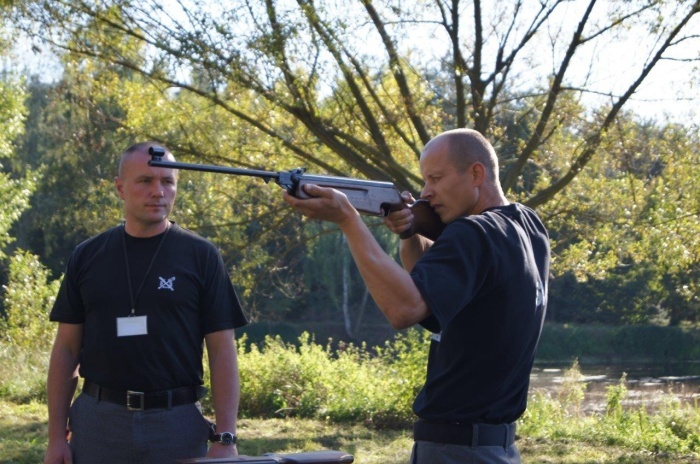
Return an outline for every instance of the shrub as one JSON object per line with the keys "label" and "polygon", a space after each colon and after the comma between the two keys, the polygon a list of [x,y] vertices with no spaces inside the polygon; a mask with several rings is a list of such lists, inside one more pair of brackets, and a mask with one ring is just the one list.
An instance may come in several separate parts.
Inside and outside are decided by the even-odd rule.
{"label": "shrub", "polygon": [[242,389],[240,415],[252,417],[291,416],[322,419],[337,422],[360,422],[379,427],[404,427],[414,420],[411,408],[413,398],[422,384],[427,358],[427,338],[415,330],[409,330],[373,353],[365,345],[341,344],[337,350],[330,349],[331,341],[325,346],[318,345],[308,333],[302,334],[296,344],[284,343],[280,337],[268,336],[261,347],[239,340],[239,364]]}
{"label": "shrub", "polygon": [[37,257],[28,252],[19,251],[11,258],[8,283],[5,287],[4,302],[5,317],[0,320],[0,335],[3,343],[25,350],[38,350],[47,349],[51,346],[56,330],[55,324],[49,321],[48,316],[60,284],[58,281],[49,282],[49,271],[42,265]]}
{"label": "shrub", "polygon": [[[565,380],[558,394],[553,395],[549,392],[535,391],[531,396],[527,410],[518,422],[518,433],[531,438],[550,440],[564,439],[589,443],[595,445],[620,447],[646,453],[692,456],[700,456],[700,408],[696,405],[683,404],[676,396],[669,394],[665,396],[662,406],[652,415],[643,404],[634,408],[625,404],[628,393],[626,385],[626,378],[624,374],[618,384],[607,388],[605,412],[587,415],[571,414],[571,405],[575,406],[580,400],[579,387],[573,386]],[[565,376],[573,382],[576,377],[577,362]]]}
{"label": "shrub", "polygon": [[45,399],[46,373],[48,368],[49,350],[55,335],[56,326],[48,320],[48,313],[52,305],[59,286],[59,281],[49,282],[49,271],[41,265],[37,257],[27,252],[19,251],[11,258],[8,284],[4,288],[4,302],[5,316],[0,318],[0,364],[5,367],[0,371],[0,396],[22,402],[37,399]]}

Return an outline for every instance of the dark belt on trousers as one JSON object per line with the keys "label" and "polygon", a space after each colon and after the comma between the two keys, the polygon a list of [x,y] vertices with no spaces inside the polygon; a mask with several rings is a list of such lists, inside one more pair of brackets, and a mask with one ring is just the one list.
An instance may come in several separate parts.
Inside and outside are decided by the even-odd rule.
{"label": "dark belt on trousers", "polygon": [[97,399],[125,406],[130,410],[160,409],[164,409],[185,404],[195,403],[205,396],[207,389],[201,386],[191,387],[186,387],[175,389],[156,392],[143,392],[128,390],[113,390],[104,387],[85,379],[83,385],[82,392]]}
{"label": "dark belt on trousers", "polygon": [[423,420],[419,420],[414,423],[414,440],[448,444],[475,446],[499,446],[508,447],[514,444],[516,427],[514,423],[498,424],[455,424],[435,422]]}

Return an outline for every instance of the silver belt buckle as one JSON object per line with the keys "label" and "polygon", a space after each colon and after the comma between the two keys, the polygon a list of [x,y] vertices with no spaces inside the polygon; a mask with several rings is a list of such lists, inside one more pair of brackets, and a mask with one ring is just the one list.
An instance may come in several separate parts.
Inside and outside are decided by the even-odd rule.
{"label": "silver belt buckle", "polygon": [[[133,411],[144,410],[144,392],[135,391],[127,390],[126,395],[126,405],[128,410]],[[139,406],[137,407],[132,406],[132,402],[130,401],[134,398],[138,398]]]}

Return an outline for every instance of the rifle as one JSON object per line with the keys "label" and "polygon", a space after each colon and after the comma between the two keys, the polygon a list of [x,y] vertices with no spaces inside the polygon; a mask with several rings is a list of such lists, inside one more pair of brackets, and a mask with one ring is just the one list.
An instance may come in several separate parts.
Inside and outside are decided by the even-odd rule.
{"label": "rifle", "polygon": [[149,166],[259,177],[267,183],[273,180],[291,195],[301,199],[311,198],[303,189],[304,184],[312,184],[338,190],[344,193],[357,212],[377,216],[386,216],[391,212],[410,207],[414,216],[413,227],[399,235],[403,239],[408,238],[417,233],[435,241],[445,226],[426,200],[418,200],[410,206],[404,203],[397,188],[391,182],[373,181],[342,177],[306,174],[303,168],[277,172],[209,165],[162,161],[165,151],[162,147],[153,146],[148,149],[152,158],[148,161]]}
{"label": "rifle", "polygon": [[262,456],[248,456],[242,455],[230,458],[199,458],[176,460],[177,464],[209,464],[207,463],[230,464],[241,462],[251,464],[338,464],[346,464],[354,462],[354,456],[340,451],[325,450],[321,451],[283,454],[267,453]]}

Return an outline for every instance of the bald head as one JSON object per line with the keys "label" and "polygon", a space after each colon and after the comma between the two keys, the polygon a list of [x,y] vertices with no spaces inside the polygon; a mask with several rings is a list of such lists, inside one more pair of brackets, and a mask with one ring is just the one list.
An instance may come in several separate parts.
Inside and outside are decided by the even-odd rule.
{"label": "bald head", "polygon": [[[142,153],[149,154],[149,149],[152,147],[160,147],[164,149],[166,158],[170,161],[176,161],[169,149],[162,144],[152,141],[147,141],[134,144],[125,150],[122,155],[119,164],[117,176],[121,177],[124,164],[126,160],[131,158],[133,155]],[[177,175],[177,171],[175,171],[175,175]]]}
{"label": "bald head", "polygon": [[494,185],[500,185],[499,176],[498,158],[491,144],[482,134],[475,130],[469,129],[454,129],[440,134],[429,141],[424,148],[424,152],[439,145],[443,147],[449,155],[449,158],[457,170],[462,172],[469,168],[473,163],[478,162],[485,167],[487,175]]}

